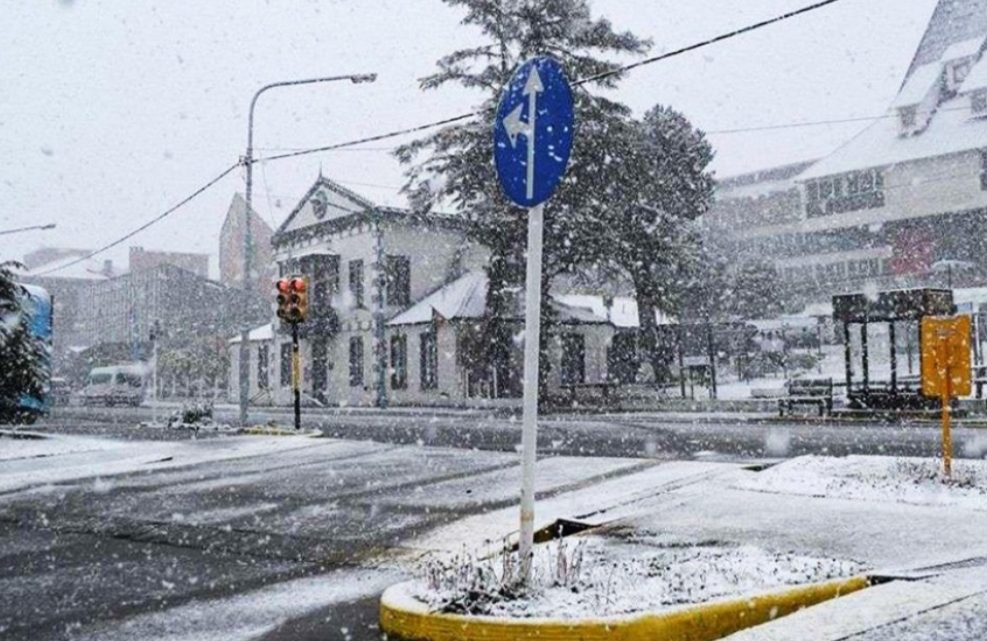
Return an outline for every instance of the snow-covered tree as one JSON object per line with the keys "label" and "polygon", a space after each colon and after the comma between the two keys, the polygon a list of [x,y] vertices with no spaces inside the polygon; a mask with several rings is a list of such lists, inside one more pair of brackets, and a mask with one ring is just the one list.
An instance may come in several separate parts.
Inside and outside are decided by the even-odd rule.
{"label": "snow-covered tree", "polygon": [[27,293],[14,279],[13,270],[19,267],[17,263],[5,262],[0,264],[0,419],[9,419],[15,414],[19,402],[24,396],[40,399],[43,393],[45,378],[44,364],[46,355],[44,343],[30,332],[28,311],[23,304]]}
{"label": "snow-covered tree", "polygon": [[[523,283],[526,219],[524,211],[511,204],[501,192],[495,173],[491,130],[500,93],[518,64],[535,55],[551,55],[560,61],[572,82],[619,68],[619,61],[607,57],[643,54],[651,43],[628,32],[619,32],[605,19],[592,17],[587,0],[444,0],[447,4],[466,11],[462,23],[483,33],[477,46],[455,51],[437,61],[438,71],[420,81],[423,91],[457,85],[478,92],[477,117],[448,125],[427,136],[398,148],[397,157],[409,166],[406,190],[414,207],[425,212],[440,204],[458,209],[472,217],[475,237],[492,250],[487,320],[479,330],[483,338],[474,342],[486,352],[474,355],[474,360],[508,371],[509,329],[500,321],[513,310],[513,292]],[[606,232],[605,210],[622,187],[610,147],[611,138],[630,118],[629,108],[598,93],[618,86],[620,73],[575,87],[575,138],[568,173],[545,211],[544,293],[557,273],[601,260],[606,250],[601,240]],[[543,317],[543,356],[550,332],[551,313]]]}
{"label": "snow-covered tree", "polygon": [[730,275],[730,295],[727,301],[727,309],[735,316],[743,319],[770,318],[783,313],[786,295],[784,286],[772,262],[761,259],[751,259],[738,266]]}
{"label": "snow-covered tree", "polygon": [[612,206],[604,210],[608,238],[612,239],[610,258],[629,278],[633,284],[638,305],[641,347],[659,379],[667,369],[667,354],[660,347],[655,312],[676,313],[683,305],[688,294],[699,284],[702,260],[699,233],[692,222],[708,210],[712,199],[714,179],[708,168],[713,158],[713,151],[703,132],[693,127],[686,117],[670,108],[658,104],[646,113],[643,119],[623,128],[612,149],[616,164],[621,168],[617,194],[611,200]]}

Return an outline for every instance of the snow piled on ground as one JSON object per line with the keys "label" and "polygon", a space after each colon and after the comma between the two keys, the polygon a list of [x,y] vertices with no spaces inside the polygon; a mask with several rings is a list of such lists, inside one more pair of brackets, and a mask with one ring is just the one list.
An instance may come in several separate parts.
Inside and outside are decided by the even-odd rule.
{"label": "snow piled on ground", "polygon": [[10,461],[21,459],[37,458],[101,450],[126,448],[126,444],[93,437],[49,438],[40,434],[28,433],[11,430],[0,430],[0,461]]}
{"label": "snow piled on ground", "polygon": [[782,494],[935,506],[954,506],[974,510],[987,511],[987,460],[954,460],[951,478],[943,476],[942,460],[926,458],[855,456],[841,457],[803,456],[785,462],[758,473],[743,477],[734,484],[736,489]]}
{"label": "snow piled on ground", "polygon": [[774,552],[750,545],[732,546],[717,544],[665,545],[646,533],[629,536],[589,536],[541,545],[535,552],[533,588],[521,595],[502,579],[515,571],[516,554],[506,566],[503,556],[483,562],[463,556],[443,565],[438,573],[435,565],[426,566],[422,576],[410,585],[410,594],[433,610],[483,615],[529,618],[545,617],[571,619],[648,612],[729,597],[750,596],[784,586],[797,585],[860,574],[866,567],[855,561]]}

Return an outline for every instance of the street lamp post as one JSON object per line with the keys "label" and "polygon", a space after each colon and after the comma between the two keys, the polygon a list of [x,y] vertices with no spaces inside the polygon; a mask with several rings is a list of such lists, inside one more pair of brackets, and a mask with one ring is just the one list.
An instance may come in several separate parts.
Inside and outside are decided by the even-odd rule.
{"label": "street lamp post", "polygon": [[348,80],[355,84],[376,81],[376,74],[352,74],[346,75],[277,82],[263,86],[255,93],[250,104],[248,120],[248,136],[246,153],[243,160],[246,170],[246,185],[245,192],[246,210],[244,220],[243,290],[244,294],[241,309],[242,317],[241,321],[242,325],[239,355],[239,420],[241,426],[246,426],[249,397],[249,295],[251,280],[251,258],[253,241],[250,220],[252,208],[253,127],[255,106],[261,94],[273,88]]}

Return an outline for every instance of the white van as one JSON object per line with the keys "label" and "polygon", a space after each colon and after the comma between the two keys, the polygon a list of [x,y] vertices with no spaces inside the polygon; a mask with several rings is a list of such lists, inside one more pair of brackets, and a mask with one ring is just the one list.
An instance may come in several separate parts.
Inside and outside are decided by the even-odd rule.
{"label": "white van", "polygon": [[127,405],[138,406],[142,402],[147,371],[147,366],[140,364],[128,364],[93,368],[90,372],[87,383],[80,393],[80,400],[83,405]]}

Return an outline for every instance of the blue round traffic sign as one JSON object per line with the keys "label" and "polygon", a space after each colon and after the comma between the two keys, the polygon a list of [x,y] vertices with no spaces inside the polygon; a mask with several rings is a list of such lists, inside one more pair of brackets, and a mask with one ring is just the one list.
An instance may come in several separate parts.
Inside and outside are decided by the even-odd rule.
{"label": "blue round traffic sign", "polygon": [[565,173],[572,145],[574,115],[572,91],[560,64],[552,58],[539,56],[531,59],[519,66],[502,94],[494,125],[494,158],[500,182],[505,193],[516,205],[532,207],[546,201],[553,193]]}

